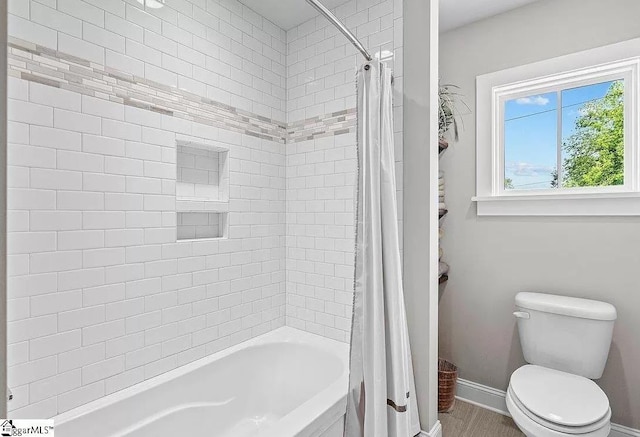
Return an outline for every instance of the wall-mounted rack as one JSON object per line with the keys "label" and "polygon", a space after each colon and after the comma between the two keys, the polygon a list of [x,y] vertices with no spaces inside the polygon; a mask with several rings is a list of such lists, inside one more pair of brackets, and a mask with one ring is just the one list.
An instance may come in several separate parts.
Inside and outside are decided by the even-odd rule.
{"label": "wall-mounted rack", "polygon": [[[443,284],[447,282],[449,278],[448,273],[449,268],[447,264],[440,261],[439,264],[439,271],[443,270],[443,273],[439,274],[439,284]],[[441,156],[444,151],[448,148],[449,144],[445,140],[441,139],[439,141],[439,156]],[[448,213],[448,209],[444,208],[439,208],[439,221]],[[444,195],[444,191],[442,194]],[[441,268],[444,267],[444,269]]]}

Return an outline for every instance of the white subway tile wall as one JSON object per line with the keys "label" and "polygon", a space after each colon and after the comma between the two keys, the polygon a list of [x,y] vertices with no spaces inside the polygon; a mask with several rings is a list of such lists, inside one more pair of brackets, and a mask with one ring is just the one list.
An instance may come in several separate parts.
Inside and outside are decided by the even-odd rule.
{"label": "white subway tile wall", "polygon": [[[353,127],[339,135],[318,133],[313,139],[297,138],[287,143],[287,220],[286,274],[287,278],[287,325],[343,341],[349,341],[352,313],[355,241],[354,206],[357,170],[356,133]],[[363,56],[325,19],[319,16],[287,31],[287,122],[296,126],[300,120],[329,117],[338,112],[337,124],[347,115],[339,112],[356,107],[356,69],[364,64]],[[351,0],[334,9],[336,14],[356,35],[373,55],[386,61],[394,70],[394,103],[396,162],[400,232],[402,224],[402,0]]]}
{"label": "white subway tile wall", "polygon": [[195,212],[177,212],[177,240],[187,240],[213,238],[217,238],[224,237],[224,223],[227,213]]}
{"label": "white subway tile wall", "polygon": [[177,87],[256,114],[279,121],[286,121],[286,32],[235,0],[171,0],[161,9],[146,8],[136,0],[63,0],[48,2],[40,0],[15,0],[9,2],[9,35],[170,86]]}
{"label": "white subway tile wall", "polygon": [[177,178],[176,197],[196,198],[211,200],[220,200],[220,152],[214,150],[178,145],[177,150]]}
{"label": "white subway tile wall", "polygon": [[[353,205],[356,173],[355,121],[355,70],[364,60],[338,32],[320,17],[285,32],[235,0],[169,0],[165,8],[145,10],[136,0],[10,0],[9,32],[12,37],[58,51],[65,63],[23,47],[14,52],[26,57],[9,59],[13,70],[29,74],[9,77],[9,352],[9,384],[13,391],[12,417],[51,417],[285,324],[344,341],[349,341],[353,267]],[[139,90],[162,92],[158,86],[176,87],[224,105],[225,113],[252,113],[276,133],[295,125],[290,143],[254,136],[264,126],[253,123],[251,135],[206,122],[138,108],[99,91],[101,76],[97,75],[90,92],[61,72],[56,73],[68,86],[58,88],[43,78],[38,62],[65,69],[69,60],[104,65],[113,73],[127,73],[161,84],[146,83]],[[228,221],[228,238],[178,241],[176,202],[179,145],[192,142],[228,150],[229,212],[217,218]],[[335,10],[373,53],[379,53],[395,67],[396,158],[399,191],[402,179],[402,0],[350,0]],[[186,214],[180,219],[197,233],[203,217]],[[208,230],[217,222],[207,214]]]}
{"label": "white subway tile wall", "polygon": [[[123,114],[107,111],[95,118],[95,132],[86,133],[87,124],[82,122],[51,129],[52,118],[70,104],[69,96],[48,91],[46,110],[39,110],[43,85],[11,77],[9,166],[12,175],[26,172],[25,177],[11,177],[12,185],[9,194],[9,249],[10,356],[9,381],[17,401],[11,404],[13,417],[49,417],[285,324],[285,144],[209,127],[213,137],[199,138],[163,129],[162,119],[149,126],[129,125],[139,129],[134,142],[120,138],[123,132],[110,124]],[[230,180],[229,239],[176,242],[175,186],[176,182],[176,143],[191,141],[229,150]],[[65,110],[65,117],[81,119],[99,111],[101,103],[85,99],[74,111]],[[154,130],[161,142],[143,133]],[[197,130],[196,123],[187,122],[188,130]],[[132,121],[124,111],[124,124]]]}

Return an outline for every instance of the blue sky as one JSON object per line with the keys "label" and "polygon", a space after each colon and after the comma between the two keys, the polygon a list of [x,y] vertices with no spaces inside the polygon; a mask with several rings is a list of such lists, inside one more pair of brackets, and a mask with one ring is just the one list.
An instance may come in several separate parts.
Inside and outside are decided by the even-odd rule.
{"label": "blue sky", "polygon": [[[505,178],[510,178],[515,189],[540,189],[549,188],[552,179],[551,172],[557,168],[557,121],[558,101],[556,93],[537,94],[522,98],[505,101]],[[612,82],[606,82],[597,84],[564,90],[562,94],[562,135],[564,140],[574,132],[575,122],[586,102],[602,98],[606,93]]]}

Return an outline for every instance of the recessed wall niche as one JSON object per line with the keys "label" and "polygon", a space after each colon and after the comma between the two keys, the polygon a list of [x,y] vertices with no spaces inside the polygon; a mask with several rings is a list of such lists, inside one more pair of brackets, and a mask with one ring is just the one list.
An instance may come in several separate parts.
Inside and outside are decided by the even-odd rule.
{"label": "recessed wall niche", "polygon": [[176,178],[177,239],[226,238],[228,224],[229,180],[228,149],[218,146],[188,141],[177,141]]}
{"label": "recessed wall niche", "polygon": [[190,212],[177,212],[177,240],[217,238],[225,238],[227,213]]}

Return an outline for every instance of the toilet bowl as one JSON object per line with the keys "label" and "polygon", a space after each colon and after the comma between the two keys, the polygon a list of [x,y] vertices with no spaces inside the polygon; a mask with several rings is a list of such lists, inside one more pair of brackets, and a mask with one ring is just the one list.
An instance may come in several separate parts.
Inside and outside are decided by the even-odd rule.
{"label": "toilet bowl", "polygon": [[581,376],[533,365],[526,365],[513,372],[506,397],[507,407],[516,425],[529,437],[605,437],[609,435],[611,412],[606,395],[594,382]]}
{"label": "toilet bowl", "polygon": [[516,425],[529,437],[607,437],[610,432],[611,411],[607,396],[592,379],[599,379],[603,374],[611,342],[614,322],[618,316],[614,306],[604,302],[547,294],[526,292],[516,295],[516,316],[524,357],[528,364],[519,368],[512,374],[506,397],[507,407]]}

